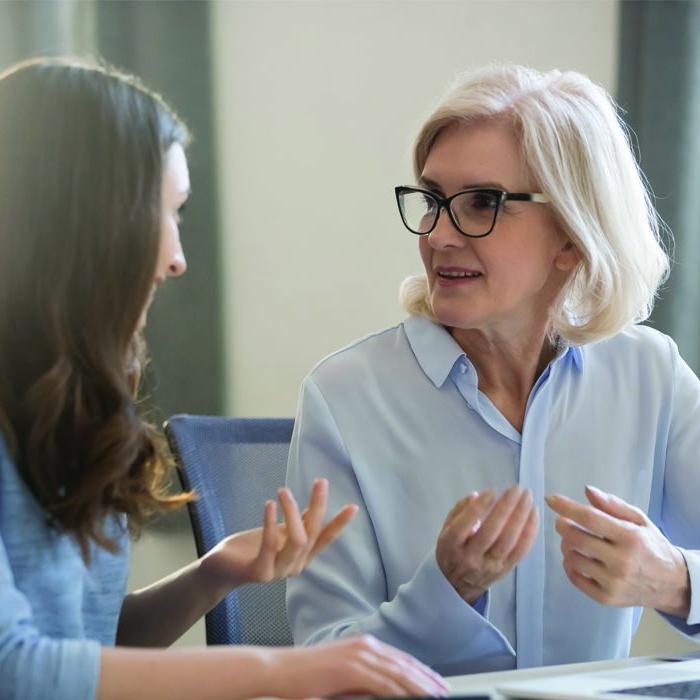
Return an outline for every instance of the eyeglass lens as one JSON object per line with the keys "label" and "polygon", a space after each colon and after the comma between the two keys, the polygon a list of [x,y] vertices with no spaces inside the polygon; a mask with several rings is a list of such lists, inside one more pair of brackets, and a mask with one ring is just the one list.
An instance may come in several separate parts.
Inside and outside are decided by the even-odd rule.
{"label": "eyeglass lens", "polygon": [[[462,193],[455,197],[450,204],[452,214],[461,232],[467,235],[478,236],[488,233],[493,226],[501,199],[498,192],[487,190],[475,190]],[[407,191],[400,194],[401,213],[408,228],[415,233],[422,234],[428,233],[434,227],[439,210],[439,202],[427,193]]]}

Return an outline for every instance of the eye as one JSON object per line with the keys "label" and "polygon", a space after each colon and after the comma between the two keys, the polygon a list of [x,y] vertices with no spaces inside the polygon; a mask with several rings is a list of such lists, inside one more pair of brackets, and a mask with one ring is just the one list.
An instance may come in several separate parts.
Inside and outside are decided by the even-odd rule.
{"label": "eye", "polygon": [[425,208],[428,212],[433,211],[436,207],[436,200],[431,196],[425,193],[421,193],[421,199],[423,204]]}
{"label": "eye", "polygon": [[182,222],[184,215],[184,213],[187,207],[187,202],[185,202],[177,209],[176,213],[176,217],[175,217],[178,224]]}
{"label": "eye", "polygon": [[493,192],[487,191],[476,191],[471,194],[470,201],[470,206],[475,209],[480,210],[486,210],[493,211],[498,207],[501,199],[499,195]]}

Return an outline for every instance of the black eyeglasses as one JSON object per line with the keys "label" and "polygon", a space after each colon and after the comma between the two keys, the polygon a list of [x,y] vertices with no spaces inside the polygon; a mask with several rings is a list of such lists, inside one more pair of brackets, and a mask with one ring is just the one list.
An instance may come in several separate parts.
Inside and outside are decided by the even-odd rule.
{"label": "black eyeglasses", "polygon": [[395,188],[396,199],[402,220],[407,229],[417,235],[426,235],[433,231],[438,221],[441,210],[445,208],[453,224],[459,232],[466,236],[477,238],[487,236],[493,231],[500,208],[507,201],[527,201],[545,203],[550,201],[546,195],[539,193],[512,193],[493,188],[476,188],[464,190],[446,198],[431,191],[413,187],[401,186]]}

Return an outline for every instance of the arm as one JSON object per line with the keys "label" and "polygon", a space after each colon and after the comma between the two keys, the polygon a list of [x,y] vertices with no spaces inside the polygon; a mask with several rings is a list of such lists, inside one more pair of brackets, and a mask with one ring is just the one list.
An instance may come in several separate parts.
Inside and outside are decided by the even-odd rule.
{"label": "arm", "polygon": [[376,695],[444,695],[447,687],[441,679],[410,657],[369,637],[307,650],[240,647],[236,648],[165,650],[106,648],[92,640],[49,637],[41,634],[35,625],[29,600],[16,588],[4,545],[0,538],[0,696],[5,700],[51,700],[146,698],[150,700],[169,699],[223,699],[265,696],[292,697],[322,696],[359,691]]}
{"label": "arm", "polygon": [[124,599],[120,614],[116,642],[119,646],[168,646],[180,637],[202,616],[218,604],[229,591],[206,574],[201,558],[167,577],[145,588],[129,594]]}
{"label": "arm", "polygon": [[514,664],[514,652],[507,640],[478,610],[463,600],[437,564],[435,549],[429,551],[411,578],[400,586],[392,600],[388,599],[386,578],[374,524],[368,512],[348,453],[331,411],[313,378],[305,379],[290,452],[287,483],[294,491],[303,492],[317,475],[326,477],[332,483],[335,502],[350,500],[362,505],[353,525],[336,544],[319,555],[301,576],[287,583],[288,611],[296,641],[308,644],[369,633],[412,654],[445,672],[509,668]]}
{"label": "arm", "polygon": [[98,683],[100,656],[99,643],[89,640],[54,639],[42,636],[34,626],[31,607],[26,597],[16,588],[4,544],[0,537],[0,696],[4,699],[43,700],[48,697],[57,700],[69,700],[93,697]]}
{"label": "arm", "polygon": [[666,619],[682,633],[700,639],[700,515],[697,496],[700,491],[700,380],[678,354],[676,346],[672,344],[671,351],[674,370],[673,392],[660,521],[659,525],[664,533],[683,556],[687,569],[689,610],[674,614],[665,614]]}
{"label": "arm", "polygon": [[328,483],[317,479],[312,485],[309,506],[301,515],[289,489],[279,489],[279,501],[286,520],[284,524],[277,524],[276,505],[274,501],[265,503],[263,527],[229,536],[201,558],[153,585],[127,595],[122,605],[116,643],[125,646],[167,646],[176,640],[200,618],[215,606],[235,587],[249,583],[262,583],[299,573],[318,552],[335,539],[358,509],[352,505],[345,505],[329,523],[323,524],[328,495]]}
{"label": "arm", "polygon": [[270,696],[291,698],[363,693],[386,696],[398,696],[407,694],[444,696],[448,687],[439,677],[407,655],[389,647],[370,636],[310,649],[251,647],[230,647],[178,650],[102,649],[101,670],[97,700],[140,700],[218,700]]}
{"label": "arm", "polygon": [[548,497],[548,503],[558,515],[556,528],[562,536],[562,549],[566,573],[573,584],[596,601],[607,605],[654,607],[681,632],[694,636],[700,634],[700,552],[696,549],[699,543],[700,517],[697,507],[697,494],[700,487],[700,381],[678,355],[677,349],[672,344],[670,362],[673,369],[668,410],[668,428],[659,528],[645,513],[612,494],[608,494],[589,486],[585,493],[591,505],[582,505],[558,494]]}

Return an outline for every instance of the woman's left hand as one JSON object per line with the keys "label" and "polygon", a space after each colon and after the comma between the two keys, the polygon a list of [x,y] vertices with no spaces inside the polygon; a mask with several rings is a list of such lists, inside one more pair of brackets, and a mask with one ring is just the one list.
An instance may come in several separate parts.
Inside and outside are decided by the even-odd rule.
{"label": "woman's left hand", "polygon": [[561,546],[564,569],[571,582],[584,593],[602,604],[618,606],[647,606],[675,616],[687,617],[690,605],[690,586],[687,566],[683,556],[641,510],[612,495],[587,485],[586,495],[591,505],[581,504],[561,495],[553,495],[546,498],[548,505],[557,513],[556,530],[562,536]]}
{"label": "woman's left hand", "polygon": [[277,494],[284,516],[284,523],[277,523],[276,501],[265,502],[263,527],[236,533],[224,539],[201,559],[202,571],[225,590],[248,583],[261,583],[299,574],[316,554],[333,541],[357,512],[357,505],[347,504],[327,523],[323,523],[327,505],[328,483],[325,479],[318,479],[313,484],[308,507],[301,513],[290,490],[282,487]]}

